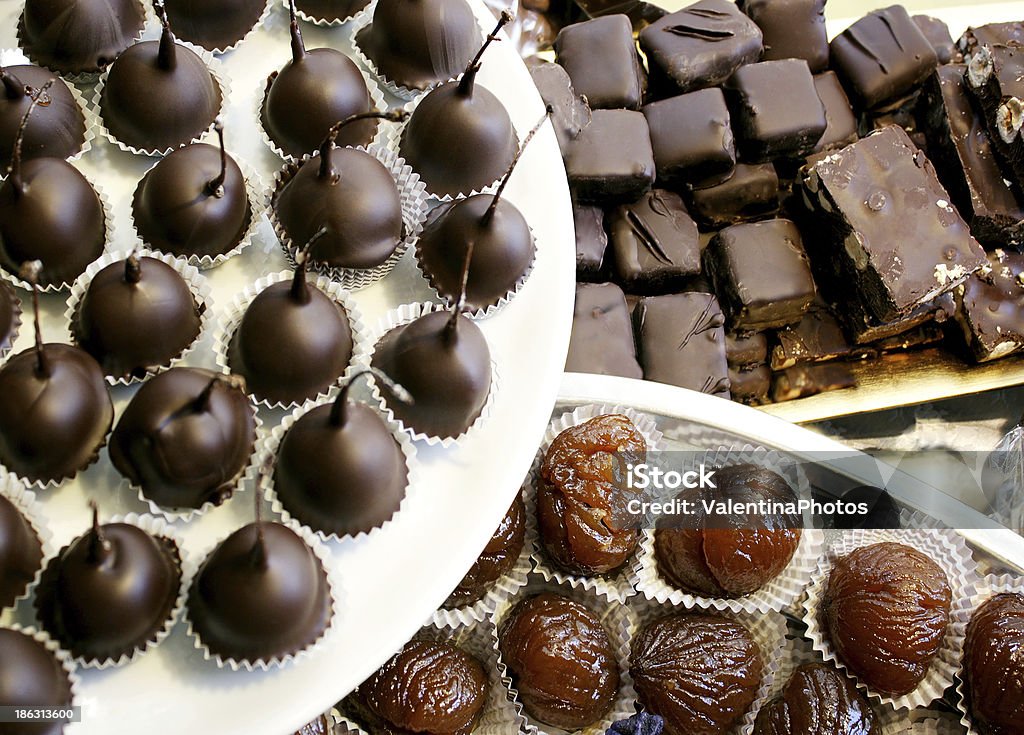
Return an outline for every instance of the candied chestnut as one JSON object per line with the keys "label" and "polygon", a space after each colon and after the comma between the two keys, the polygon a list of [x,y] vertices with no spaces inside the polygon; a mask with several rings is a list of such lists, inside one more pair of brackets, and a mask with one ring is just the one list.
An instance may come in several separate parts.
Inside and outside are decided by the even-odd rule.
{"label": "candied chestnut", "polygon": [[853,682],[831,666],[820,663],[809,663],[798,667],[786,684],[780,695],[760,709],[755,724],[754,735],[877,735],[881,728],[866,698],[857,689]]}
{"label": "candied chestnut", "polygon": [[528,714],[540,722],[571,731],[585,727],[601,719],[610,709],[619,686],[619,671],[610,639],[598,618],[585,606],[571,599],[552,593],[541,593],[519,603],[502,623],[499,632],[500,653],[519,695],[519,700]]}
{"label": "candied chestnut", "polygon": [[1003,593],[992,596],[975,611],[967,628],[963,670],[969,710],[976,728],[985,735],[1024,735],[1024,646],[1024,593]]}
{"label": "candied chestnut", "polygon": [[482,598],[497,580],[509,572],[515,564],[523,548],[525,537],[525,507],[521,493],[516,498],[478,558],[443,605],[450,609],[473,604]]}
{"label": "candied chestnut", "polygon": [[[768,513],[754,516],[732,514],[727,518],[736,528],[719,528],[702,516],[689,519],[685,528],[659,528],[655,533],[654,547],[659,573],[677,587],[697,594],[720,598],[740,597],[758,590],[781,573],[792,559],[801,537],[799,516]],[[738,503],[798,503],[797,495],[784,478],[775,472],[748,463],[720,468],[714,475],[715,488],[698,488],[684,491],[680,497],[691,502],[700,512],[703,500],[716,501],[732,500]]]}
{"label": "candied chestnut", "polygon": [[938,653],[949,624],[952,593],[946,575],[937,564],[920,551],[901,543],[885,542],[862,547],[838,559],[832,569],[822,601],[822,613],[831,641],[841,659],[871,690],[898,697],[913,691],[925,677],[932,661]]}
{"label": "candied chestnut", "polygon": [[665,735],[718,735],[731,731],[753,702],[761,683],[764,666],[761,649],[745,626],[724,616],[692,613],[676,613],[659,618],[645,625],[633,640],[630,662],[630,670],[639,699],[646,709],[665,718]]}
{"label": "candied chestnut", "polygon": [[548,449],[541,467],[537,501],[537,511],[541,540],[548,555],[557,565],[575,574],[588,575],[610,572],[622,566],[636,548],[638,536],[635,520],[628,512],[629,501],[640,497],[639,493],[627,487],[627,465],[642,463],[646,458],[646,441],[629,418],[622,415],[603,415],[559,433]]}

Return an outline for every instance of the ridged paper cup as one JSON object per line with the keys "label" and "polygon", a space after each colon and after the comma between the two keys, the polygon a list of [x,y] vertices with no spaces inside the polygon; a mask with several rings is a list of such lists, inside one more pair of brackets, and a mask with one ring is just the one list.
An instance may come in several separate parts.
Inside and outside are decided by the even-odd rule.
{"label": "ridged paper cup", "polygon": [[504,621],[518,603],[541,592],[551,592],[571,599],[587,607],[601,622],[612,644],[620,677],[619,689],[608,712],[603,718],[589,726],[576,731],[574,735],[603,735],[613,722],[633,716],[636,695],[629,672],[630,640],[636,624],[632,610],[625,605],[602,597],[590,590],[549,581],[533,576],[527,585],[515,596],[503,602],[495,612],[493,646],[498,655],[498,668],[502,681],[508,688],[517,713],[523,720],[519,731],[528,735],[565,735],[566,731],[541,723],[533,718],[525,711],[506,665],[501,659],[499,630]]}
{"label": "ridged paper cup", "polygon": [[[339,284],[325,277],[309,274],[309,285],[314,286],[343,309],[352,334],[353,350],[344,372],[329,386],[316,395],[303,400],[286,403],[259,398],[250,392],[250,398],[257,405],[273,409],[293,409],[310,400],[318,401],[327,397],[344,381],[348,379],[364,366],[372,346],[369,329],[357,304],[350,293]],[[236,296],[230,305],[221,314],[214,332],[214,351],[217,367],[226,374],[232,374],[229,359],[229,351],[231,342],[253,300],[271,285],[292,280],[295,272],[283,271],[278,273],[262,277]]]}
{"label": "ridged paper cup", "polygon": [[936,709],[917,709],[910,712],[899,710],[886,709],[880,711],[876,708],[876,718],[879,723],[881,735],[962,735],[963,730],[954,714]]}
{"label": "ridged paper cup", "polygon": [[[304,21],[320,27],[332,27],[341,26],[353,21],[370,9],[372,4],[369,3],[359,10],[343,18],[332,19],[318,18],[308,13],[297,7],[296,12],[297,17]],[[282,4],[287,12],[289,5],[288,0],[282,0]]]}
{"label": "ridged paper cup", "polygon": [[264,8],[258,20],[245,33],[239,40],[222,48],[206,49],[197,43],[189,42],[199,48],[203,48],[213,55],[218,56],[225,54],[236,49],[252,36],[252,34],[266,22],[270,14],[272,5],[272,0],[266,0]]}
{"label": "ridged paper cup", "polygon": [[213,313],[213,302],[212,291],[206,278],[194,267],[181,258],[144,249],[108,252],[91,264],[72,286],[64,318],[70,326],[72,343],[77,345],[75,325],[81,303],[96,275],[105,268],[125,259],[134,254],[139,258],[151,258],[164,263],[172,268],[184,279],[195,302],[200,320],[199,332],[193,341],[182,351],[165,364],[147,367],[145,374],[141,376],[128,375],[120,377],[106,376],[108,384],[125,386],[140,383],[179,364],[195,351],[209,328]]}
{"label": "ridged paper cup", "polygon": [[12,320],[10,333],[6,340],[0,339],[0,366],[12,351],[19,336],[22,324],[23,308],[21,301],[12,287],[4,281],[0,280],[0,299],[9,299],[12,307]]}
{"label": "ridged paper cup", "polygon": [[35,494],[14,476],[0,468],[0,495],[9,500],[25,519],[39,540],[42,552],[39,568],[21,595],[17,596],[9,607],[4,609],[12,609],[18,606],[21,602],[30,598],[38,585],[43,570],[55,552],[52,530],[42,507]]}
{"label": "ridged paper cup", "polygon": [[764,705],[781,695],[787,683],[798,668],[806,664],[821,663],[822,659],[809,640],[788,630],[786,636],[786,654],[780,658],[778,667]]}
{"label": "ridged paper cup", "polygon": [[[77,667],[73,658],[70,653],[60,647],[58,643],[44,631],[31,626],[27,627],[15,623],[4,627],[11,630],[21,633],[42,645],[53,655],[66,675],[70,691],[70,701],[67,707],[78,707],[83,705],[80,692],[81,682]],[[55,709],[62,709],[60,706]]]}
{"label": "ridged paper cup", "polygon": [[[966,626],[970,616],[972,598],[975,592],[976,577],[972,558],[963,540],[953,532],[920,529],[895,531],[871,530],[855,530],[843,532],[830,539],[826,553],[812,576],[803,601],[803,620],[807,627],[807,636],[824,659],[842,669],[868,694],[871,701],[902,710],[925,706],[942,697],[945,690],[952,685],[961,661]],[[875,691],[864,683],[839,657],[830,639],[828,629],[822,617],[822,603],[830,574],[836,560],[858,548],[882,542],[898,542],[914,548],[938,564],[945,572],[952,594],[950,621],[944,640],[923,681],[910,693],[896,697]]]}
{"label": "ridged paper cup", "polygon": [[[547,452],[553,442],[562,432],[599,416],[611,414],[620,414],[629,417],[646,441],[648,453],[661,451],[665,447],[662,434],[653,418],[626,406],[616,405],[591,405],[579,407],[552,420],[545,433],[540,449],[532,467],[529,494],[536,509],[536,499],[540,484],[542,463]],[[560,569],[547,555],[538,528],[538,542],[533,558],[536,572],[546,580],[590,590],[611,600],[622,603],[635,593],[630,568],[637,551],[617,571],[604,575],[586,576],[576,575]]]}

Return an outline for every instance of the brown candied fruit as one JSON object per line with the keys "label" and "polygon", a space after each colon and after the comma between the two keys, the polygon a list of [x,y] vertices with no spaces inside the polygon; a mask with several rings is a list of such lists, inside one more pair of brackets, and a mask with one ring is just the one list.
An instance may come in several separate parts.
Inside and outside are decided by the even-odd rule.
{"label": "brown candied fruit", "polygon": [[1024,593],[1001,593],[990,598],[975,611],[967,628],[964,661],[968,706],[977,729],[985,735],[1024,735]]}
{"label": "brown candied fruit", "polygon": [[881,729],[868,701],[857,689],[852,681],[830,665],[819,663],[801,665],[791,676],[780,695],[762,707],[755,722],[754,735],[878,735]]}
{"label": "brown candied fruit", "polygon": [[575,601],[553,593],[542,593],[518,603],[499,629],[499,646],[502,658],[519,693],[519,699],[528,714],[539,722],[572,731],[590,725],[601,719],[610,709],[619,686],[619,671],[610,639],[598,618],[585,606]]}
{"label": "brown candied fruit", "polygon": [[541,541],[549,557],[559,566],[574,574],[587,575],[607,573],[621,567],[636,548],[638,537],[635,518],[628,512],[628,502],[641,496],[627,486],[627,465],[641,463],[646,460],[646,441],[629,418],[622,415],[603,415],[561,432],[549,447],[541,467],[537,501],[537,512]]}
{"label": "brown candied fruit", "polygon": [[946,575],[938,565],[918,550],[900,543],[887,542],[861,547],[838,559],[832,569],[822,601],[822,611],[832,643],[841,659],[869,688],[884,694],[899,696],[912,692],[925,677],[932,661],[940,649],[949,624],[952,593]]}
{"label": "brown candied fruit", "polygon": [[639,699],[647,710],[665,718],[665,735],[719,735],[730,731],[741,719],[754,701],[761,684],[764,665],[760,648],[746,627],[724,616],[692,613],[675,613],[656,619],[644,626],[633,641],[630,662],[630,670]]}
{"label": "brown candied fruit", "polygon": [[516,498],[491,538],[476,561],[443,605],[450,609],[470,605],[480,600],[495,583],[500,578],[509,572],[515,564],[523,548],[525,535],[525,508],[521,493]]}

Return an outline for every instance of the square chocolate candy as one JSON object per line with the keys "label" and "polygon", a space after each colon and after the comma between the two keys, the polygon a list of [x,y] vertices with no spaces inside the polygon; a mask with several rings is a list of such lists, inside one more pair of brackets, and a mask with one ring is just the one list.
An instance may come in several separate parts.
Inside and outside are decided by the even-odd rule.
{"label": "square chocolate candy", "polygon": [[566,26],[559,33],[554,43],[558,63],[566,69],[576,92],[585,96],[593,109],[619,108],[636,109],[640,106],[643,90],[640,61],[632,33],[632,24],[625,14],[611,14]]}
{"label": "square chocolate candy", "polygon": [[762,31],[764,50],[762,60],[773,60],[793,58],[804,59],[813,73],[821,72],[829,66],[829,47],[825,23],[825,0],[740,0],[739,5],[742,11],[750,17]]}
{"label": "square chocolate candy", "polygon": [[799,232],[791,220],[775,219],[760,222],[732,225],[718,232],[704,252],[704,268],[713,282],[719,299],[727,316],[730,329],[742,332],[777,328],[798,322],[809,308],[815,296],[815,286]]}
{"label": "square chocolate candy", "polygon": [[753,333],[741,334],[730,333],[726,335],[726,349],[727,361],[730,366],[739,370],[745,370],[766,363],[768,354],[768,342],[765,333]]}
{"label": "square chocolate candy", "polygon": [[824,108],[827,124],[825,132],[814,147],[814,152],[828,151],[855,142],[858,137],[858,123],[849,100],[836,74],[832,70],[814,76],[814,87]]}
{"label": "square chocolate candy", "polygon": [[641,110],[648,121],[658,180],[666,185],[676,185],[729,175],[736,166],[736,153],[729,112],[723,92],[717,87],[680,95],[645,105]]}
{"label": "square chocolate candy", "polygon": [[915,15],[911,18],[931,44],[937,56],[938,64],[943,65],[959,61],[963,58],[957,58],[960,54],[952,38],[947,24],[941,19],[926,15]]}
{"label": "square chocolate candy", "polygon": [[573,206],[576,246],[576,268],[577,280],[586,281],[600,280],[604,274],[605,257],[608,244],[608,236],[604,226],[604,213],[601,208],[574,202]]}
{"label": "square chocolate candy", "polygon": [[966,342],[974,359],[979,362],[1000,358],[1020,350],[1024,345],[1024,255],[998,249],[988,254],[989,265],[974,275],[957,289],[957,319],[963,331]]}
{"label": "square chocolate candy", "polygon": [[732,175],[724,180],[695,184],[688,190],[688,201],[691,214],[703,226],[713,228],[773,215],[778,212],[780,204],[779,196],[780,186],[779,175],[772,164],[737,164]]}
{"label": "square chocolate candy", "polygon": [[666,190],[656,189],[647,193],[636,202],[620,206],[609,214],[609,227],[615,274],[626,292],[646,294],[668,293],[682,290],[688,281],[700,273],[701,263],[699,232],[697,225],[689,215],[679,195]]}
{"label": "square chocolate candy", "polygon": [[526,63],[533,81],[544,103],[552,108],[550,119],[564,157],[569,144],[591,122],[591,111],[587,102],[573,87],[568,74],[561,65],[533,58]]}
{"label": "square chocolate candy", "polygon": [[637,360],[630,315],[625,296],[618,286],[608,283],[598,284],[577,284],[572,329],[565,371],[576,372],[611,375],[640,379],[644,376]]}
{"label": "square chocolate candy", "polygon": [[730,392],[733,400],[749,405],[760,405],[768,402],[768,397],[770,389],[772,374],[768,367],[763,364],[746,369],[737,369],[730,366],[728,373],[730,384]]}
{"label": "square chocolate candy", "polygon": [[591,121],[574,140],[569,143],[564,159],[570,186],[579,201],[588,203],[615,204],[625,201],[635,201],[653,186],[655,175],[655,167],[648,126],[643,113],[627,110],[594,110]]}

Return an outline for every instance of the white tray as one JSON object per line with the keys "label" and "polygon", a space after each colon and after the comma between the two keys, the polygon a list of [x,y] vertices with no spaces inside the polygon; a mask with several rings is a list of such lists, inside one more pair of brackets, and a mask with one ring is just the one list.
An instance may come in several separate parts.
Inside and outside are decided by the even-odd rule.
{"label": "white tray", "polygon": [[[68,728],[69,735],[180,735],[191,732],[230,735],[285,735],[331,707],[411,637],[453,589],[499,522],[528,471],[550,416],[567,350],[573,295],[573,226],[565,175],[554,134],[548,127],[535,138],[505,194],[524,211],[537,236],[538,255],[532,276],[514,302],[502,313],[481,323],[503,380],[489,422],[454,451],[421,447],[422,483],[404,515],[375,539],[331,545],[333,559],[344,577],[346,612],[338,633],[327,641],[321,654],[273,674],[220,671],[202,659],[180,625],[160,648],[125,668],[103,672],[83,671],[83,722]],[[286,14],[276,2],[269,20],[224,61],[233,85],[225,120],[228,149],[255,167],[268,183],[281,163],[262,143],[253,113],[254,97],[263,93],[266,76],[290,58]],[[99,501],[103,516],[146,510],[136,499],[117,495],[118,478],[106,455],[71,486],[41,493],[58,548],[87,527],[86,492]],[[133,187],[154,159],[131,156],[99,140],[80,164],[83,171],[103,184],[114,204],[118,247],[132,247],[130,200]],[[518,130],[529,130],[543,112],[541,101],[511,43],[498,43],[489,50],[478,80],[503,99]],[[218,312],[229,304],[232,296],[263,275],[288,268],[268,224],[264,223],[261,238],[239,257],[208,273]],[[415,267],[411,250],[388,279],[354,295],[369,325],[398,303],[430,300],[431,292]],[[183,528],[185,539],[199,549],[252,518],[251,492]],[[48,341],[68,340],[62,295],[44,296],[44,334]],[[302,23],[306,47],[345,47],[346,28],[322,29]],[[0,48],[14,48],[16,19],[24,3],[6,0],[0,3]],[[188,363],[215,367],[210,337]],[[474,3],[483,28],[490,30],[495,22],[481,2]],[[119,413],[134,390],[118,387],[113,392]],[[30,347],[32,329],[25,327],[16,349]],[[260,409],[266,423],[272,424],[279,415]]]}

